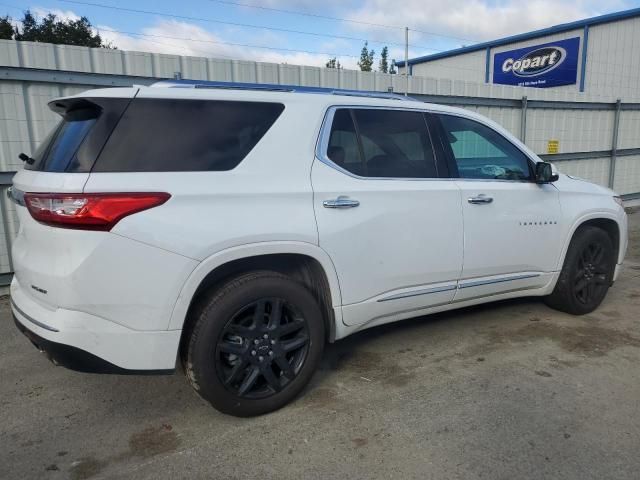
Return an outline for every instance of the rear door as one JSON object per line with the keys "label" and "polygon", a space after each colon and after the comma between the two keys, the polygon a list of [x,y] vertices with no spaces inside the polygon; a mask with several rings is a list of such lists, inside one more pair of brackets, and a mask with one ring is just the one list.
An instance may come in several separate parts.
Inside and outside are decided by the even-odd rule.
{"label": "rear door", "polygon": [[447,176],[446,166],[437,162],[424,113],[419,111],[345,107],[331,109],[327,115],[312,172],[314,202],[320,245],[332,258],[338,274],[343,302],[343,319],[346,324],[353,325],[373,320],[381,323],[414,315],[421,309],[448,303],[452,300],[461,270],[463,245],[461,206],[459,190],[455,183],[442,178]]}
{"label": "rear door", "polygon": [[460,190],[464,221],[464,267],[455,300],[465,300],[487,295],[543,287],[550,280],[561,245],[562,219],[560,214],[559,191],[551,184],[536,184],[533,180],[533,162],[525,153],[494,128],[475,119],[452,115],[438,114],[434,118],[438,121],[444,152],[449,158],[451,170]]}

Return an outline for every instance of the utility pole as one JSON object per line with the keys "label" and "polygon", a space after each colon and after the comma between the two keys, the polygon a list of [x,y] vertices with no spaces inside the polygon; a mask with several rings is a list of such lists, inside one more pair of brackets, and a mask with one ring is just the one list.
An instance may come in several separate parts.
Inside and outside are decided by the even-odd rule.
{"label": "utility pole", "polygon": [[409,73],[408,54],[409,32],[409,31],[408,27],[405,27],[405,73],[406,83],[405,96],[408,96],[409,82]]}

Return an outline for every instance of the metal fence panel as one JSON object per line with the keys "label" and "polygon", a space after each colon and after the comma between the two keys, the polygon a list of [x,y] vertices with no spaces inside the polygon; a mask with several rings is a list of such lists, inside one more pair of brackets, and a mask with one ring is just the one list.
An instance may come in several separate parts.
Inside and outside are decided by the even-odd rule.
{"label": "metal fence panel", "polygon": [[629,148],[637,148],[640,144],[640,108],[639,110],[627,111],[623,110],[621,113],[618,142],[618,148],[622,149]]}
{"label": "metal fence panel", "polygon": [[616,167],[614,183],[613,187],[615,191],[621,194],[634,194],[640,192],[640,155],[630,155],[628,156],[618,156],[616,160]]}
{"label": "metal fence panel", "polygon": [[30,126],[26,113],[23,85],[19,82],[5,82],[0,82],[0,170],[5,171],[14,171],[21,167],[21,162],[18,158],[18,153],[31,150],[31,146],[29,130]]}
{"label": "metal fence panel", "polygon": [[498,123],[511,133],[517,137],[520,137],[521,121],[522,120],[520,111],[514,108],[479,106],[470,106],[465,108],[485,116]]}
{"label": "metal fence panel", "polygon": [[528,108],[527,117],[527,131],[526,138],[528,146],[539,154],[547,153],[548,140],[555,140],[559,142],[560,152],[580,152],[595,151],[611,149],[611,144],[614,114],[612,110],[565,110]]}
{"label": "metal fence panel", "polygon": [[610,159],[609,157],[600,157],[602,158],[588,159],[582,159],[566,161],[558,161],[554,162],[558,169],[564,173],[582,178],[589,181],[602,185],[607,185],[609,173]]}

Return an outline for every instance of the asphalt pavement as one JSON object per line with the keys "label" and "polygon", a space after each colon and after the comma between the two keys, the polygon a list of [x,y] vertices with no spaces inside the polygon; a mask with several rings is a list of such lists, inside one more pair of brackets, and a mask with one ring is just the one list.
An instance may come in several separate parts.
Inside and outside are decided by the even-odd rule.
{"label": "asphalt pavement", "polygon": [[0,479],[122,478],[151,479],[330,478],[539,479],[638,479],[640,466],[640,212],[630,216],[631,242],[625,269],[600,308],[590,315],[576,317],[553,311],[536,299],[509,301],[415,319],[362,332],[328,347],[320,370],[304,393],[292,404],[275,413],[252,419],[238,419],[220,414],[198,397],[181,374],[163,377],[107,376],[76,373],[53,365],[14,327],[7,298],[0,300]]}

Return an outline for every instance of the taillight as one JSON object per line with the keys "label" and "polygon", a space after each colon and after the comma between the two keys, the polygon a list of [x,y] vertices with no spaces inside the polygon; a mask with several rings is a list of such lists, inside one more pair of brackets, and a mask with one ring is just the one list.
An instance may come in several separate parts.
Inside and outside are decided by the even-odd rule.
{"label": "taillight", "polygon": [[167,193],[100,193],[78,194],[38,193],[25,193],[24,197],[26,205],[32,217],[39,222],[48,225],[65,228],[89,230],[109,231],[118,221],[129,215],[158,206],[166,202],[171,196]]}

